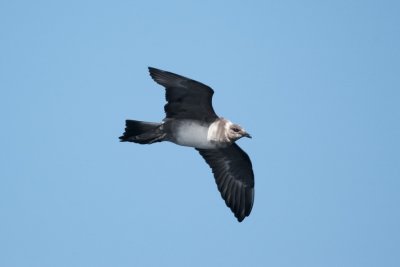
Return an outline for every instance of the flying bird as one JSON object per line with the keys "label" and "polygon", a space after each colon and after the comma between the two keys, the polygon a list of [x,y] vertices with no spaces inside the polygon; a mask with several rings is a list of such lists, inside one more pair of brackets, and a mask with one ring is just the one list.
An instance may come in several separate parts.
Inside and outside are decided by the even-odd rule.
{"label": "flying bird", "polygon": [[166,88],[166,103],[164,107],[166,116],[160,123],[131,120],[126,120],[125,132],[119,138],[121,142],[132,142],[142,144],[150,144],[163,141],[169,141],[182,146],[186,146],[195,148],[211,168],[219,191],[226,204],[231,210],[239,222],[249,215],[252,209],[254,198],[254,175],[250,158],[235,142],[242,137],[252,138],[250,134],[242,127],[224,118],[217,116],[212,106],[213,89],[206,85],[191,79],[169,72],[149,67],[149,74],[155,82]]}

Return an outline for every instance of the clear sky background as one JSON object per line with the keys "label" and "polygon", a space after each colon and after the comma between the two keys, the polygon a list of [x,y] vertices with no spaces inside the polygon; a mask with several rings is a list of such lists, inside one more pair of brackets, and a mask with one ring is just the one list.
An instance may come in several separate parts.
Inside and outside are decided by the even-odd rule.
{"label": "clear sky background", "polygon": [[[400,266],[400,5],[398,1],[108,1],[4,1],[0,2],[0,256],[0,267],[38,266],[305,266]],[[148,146],[118,142],[127,118],[154,121],[163,120],[164,90],[148,77],[148,65],[178,73],[200,81],[215,88],[214,106],[217,113],[245,127],[254,137],[237,142],[251,157],[256,177],[256,197],[252,214],[239,224],[219,195],[210,169],[194,149],[163,143]]]}

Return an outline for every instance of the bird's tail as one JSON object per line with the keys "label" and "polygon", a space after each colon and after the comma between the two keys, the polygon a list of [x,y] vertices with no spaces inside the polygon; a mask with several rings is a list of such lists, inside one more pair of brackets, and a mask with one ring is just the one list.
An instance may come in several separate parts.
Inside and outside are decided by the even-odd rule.
{"label": "bird's tail", "polygon": [[142,144],[149,144],[162,141],[165,136],[160,126],[163,124],[157,123],[147,122],[132,120],[126,120],[126,125],[125,132],[119,138],[121,142],[132,142]]}

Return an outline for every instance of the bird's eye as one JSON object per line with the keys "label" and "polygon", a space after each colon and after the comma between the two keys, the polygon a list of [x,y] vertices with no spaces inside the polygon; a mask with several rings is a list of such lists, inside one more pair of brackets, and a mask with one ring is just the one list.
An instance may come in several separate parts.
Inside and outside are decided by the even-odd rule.
{"label": "bird's eye", "polygon": [[235,132],[239,132],[241,130],[238,128],[233,128],[234,133]]}

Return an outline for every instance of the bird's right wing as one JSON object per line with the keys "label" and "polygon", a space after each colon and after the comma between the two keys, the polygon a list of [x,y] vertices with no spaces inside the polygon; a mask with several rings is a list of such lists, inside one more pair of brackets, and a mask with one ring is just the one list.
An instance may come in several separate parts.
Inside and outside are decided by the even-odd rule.
{"label": "bird's right wing", "polygon": [[217,185],[222,197],[225,201],[226,205],[230,208],[239,222],[249,215],[252,209],[254,198],[254,174],[252,168],[252,164],[248,155],[237,145],[234,143],[228,147],[217,149],[198,149],[196,148],[211,168],[215,178]]}
{"label": "bird's right wing", "polygon": [[206,121],[213,121],[218,117],[214,111],[212,105],[212,98],[214,91],[209,86],[185,77],[166,71],[160,70],[155,68],[149,67],[150,76],[159,84],[165,87],[166,91],[166,97],[167,103],[164,108],[166,114],[166,118],[187,119],[192,119]]}

